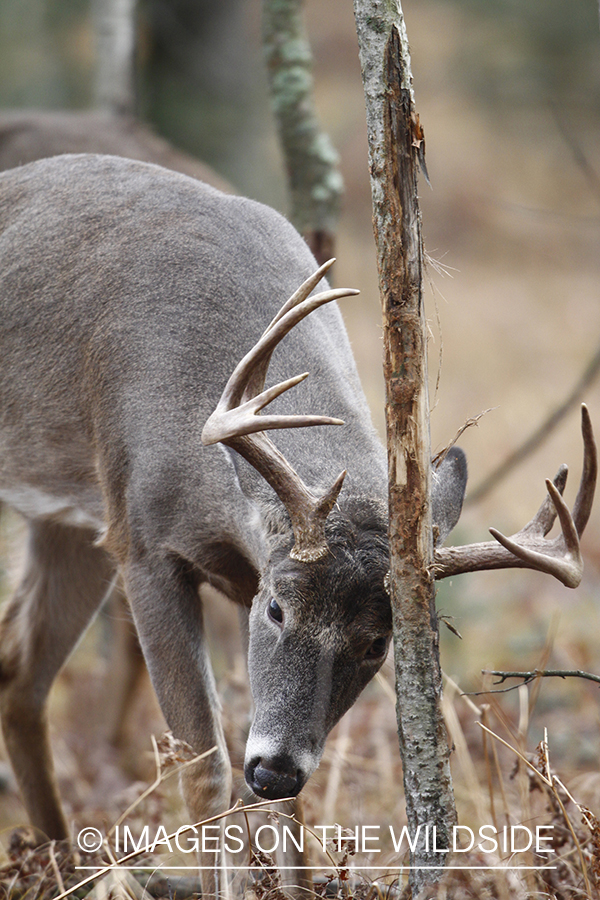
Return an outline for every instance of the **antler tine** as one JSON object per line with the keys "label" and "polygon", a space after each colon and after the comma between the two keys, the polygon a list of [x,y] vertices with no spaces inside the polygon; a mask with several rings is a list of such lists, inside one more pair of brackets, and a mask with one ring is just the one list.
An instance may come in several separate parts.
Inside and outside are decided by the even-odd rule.
{"label": "antler tine", "polygon": [[258,411],[278,396],[304,379],[306,374],[285,381],[256,396],[250,398],[242,403],[248,383],[256,367],[264,362],[265,358],[269,359],[274,348],[292,328],[312,312],[325,304],[360,292],[352,289],[336,289],[320,293],[299,303],[265,331],[255,346],[245,355],[232,374],[214,411],[205,424],[202,434],[203,444],[211,444],[237,436],[270,429],[317,425],[344,424],[342,420],[316,416],[274,416],[257,418]]}
{"label": "antler tine", "polygon": [[[535,533],[540,533],[546,536],[550,531],[557,517],[557,508],[552,499],[552,495],[549,490],[545,498],[533,519],[519,532],[520,534]],[[568,474],[568,467],[563,463],[554,478],[552,484],[562,497],[566,486]]]}
{"label": "antler tine", "polygon": [[[335,257],[320,266],[315,273],[308,278],[303,283],[292,295],[282,307],[266,328],[264,334],[270,331],[279,320],[289,311],[307,298],[335,262]],[[243,395],[245,399],[256,395],[262,391],[271,357],[272,351],[263,356],[262,360],[255,366],[247,381]]]}
{"label": "antler tine", "polygon": [[257,414],[273,400],[308,377],[308,373],[303,373],[278,384],[234,408],[229,409],[217,407],[205,424],[201,437],[203,444],[208,445],[220,442],[228,442],[235,438],[268,430],[325,425],[344,425],[343,420],[324,416],[302,415],[281,415],[261,416]]}
{"label": "antler tine", "polygon": [[337,499],[346,473],[342,472],[332,487],[319,496],[314,495],[266,435],[265,430],[318,425],[342,425],[342,421],[331,417],[308,415],[259,415],[260,411],[276,398],[305,379],[307,372],[263,390],[266,373],[273,350],[291,329],[313,311],[329,302],[359,293],[352,289],[336,289],[309,296],[334,261],[330,260],[301,285],[271,322],[259,340],[235,368],[214,411],[206,422],[202,432],[203,444],[225,443],[244,457],[276,491],[290,516],[295,542],[291,554],[293,558],[308,562],[318,559],[327,553],[325,522]]}
{"label": "antler tine", "polygon": [[331,258],[320,266],[315,273],[308,278],[292,295],[279,311],[267,327],[264,332],[271,330],[274,325],[291,309],[307,298],[314,289],[325,276],[335,262],[335,258]]}
{"label": "antler tine", "polygon": [[593,502],[597,477],[598,465],[597,450],[589,411],[586,405],[582,404],[581,414],[583,419],[581,423],[584,448],[584,457],[582,474],[579,488],[573,510],[573,518],[577,532],[581,536],[588,522]]}
{"label": "antler tine", "polygon": [[[580,583],[583,571],[579,540],[589,517],[593,499],[597,470],[597,458],[591,423],[587,407],[582,407],[582,428],[584,447],[584,461],[582,477],[572,515],[562,497],[567,475],[567,466],[561,466],[554,481],[546,480],[548,496],[533,519],[518,533],[509,538],[494,529],[489,529],[498,543],[486,542],[460,547],[441,548],[435,551],[434,575],[437,579],[464,572],[488,569],[519,567],[531,568],[551,574],[568,587],[575,587]],[[561,534],[552,541],[545,538],[557,515],[561,525]]]}
{"label": "antler tine", "polygon": [[[549,546],[543,550],[539,550],[520,542],[516,538],[524,539],[526,528],[510,539],[494,528],[489,529],[494,538],[505,548],[524,563],[525,567],[551,574],[568,587],[577,587],[581,580],[583,568],[579,545],[578,535],[569,509],[553,482],[546,478],[546,484],[549,496],[561,523],[562,534],[556,541],[548,542]],[[553,555],[555,549],[560,551],[560,555]]]}
{"label": "antler tine", "polygon": [[[299,303],[291,309],[280,319],[271,324],[251,350],[247,353],[236,367],[227,383],[218,406],[222,409],[229,409],[238,406],[256,369],[268,362],[273,351],[277,345],[290,331],[296,325],[317,308],[335,300],[360,293],[353,289],[333,289],[315,295]],[[253,380],[254,387],[259,389],[263,386]]]}

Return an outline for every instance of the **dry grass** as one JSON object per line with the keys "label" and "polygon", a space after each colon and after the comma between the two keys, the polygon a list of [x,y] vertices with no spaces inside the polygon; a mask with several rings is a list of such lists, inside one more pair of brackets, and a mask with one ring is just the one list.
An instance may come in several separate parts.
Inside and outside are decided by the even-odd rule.
{"label": "dry grass", "polygon": [[[431,897],[512,899],[544,897],[596,899],[600,859],[600,776],[595,772],[557,775],[553,757],[552,723],[544,740],[536,741],[543,722],[554,722],[554,682],[536,683],[509,694],[463,695],[455,681],[445,679],[444,711],[453,753],[453,771],[460,823],[477,833],[480,826],[552,825],[556,855],[549,858],[532,853],[486,852],[477,849],[455,855],[450,864],[462,867],[498,867],[449,869]],[[104,675],[94,638],[92,634],[73,660],[55,692],[53,718],[62,792],[75,829],[95,826],[109,839],[102,852],[74,859],[65,848],[53,845],[36,850],[24,830],[11,830],[23,817],[11,788],[4,793],[4,813],[12,807],[12,822],[4,822],[4,862],[0,869],[0,891],[12,900],[37,897],[49,900],[71,890],[71,896],[97,898],[142,897],[144,885],[157,897],[191,896],[198,883],[191,874],[170,872],[151,879],[148,867],[189,864],[189,860],[158,847],[153,855],[137,854],[124,861],[109,850],[116,825],[128,824],[133,834],[140,834],[144,825],[163,825],[168,835],[188,821],[177,791],[176,767],[186,764],[185,750],[165,744],[153,750],[149,734],[145,729],[146,750],[141,751],[142,768],[155,770],[155,776],[107,794],[106,785],[126,782],[116,760],[106,759],[96,771],[101,789],[93,782],[93,771],[79,762],[98,753],[97,733],[82,734],[72,713],[95,704],[102,693]],[[405,822],[390,670],[389,666],[332,733],[321,767],[303,792],[307,825],[337,823],[349,830],[359,825],[380,825],[378,853],[352,853],[352,841],[341,848],[332,843],[324,856],[317,840],[310,842],[311,862],[320,869],[315,892],[356,898],[398,896],[407,890],[407,853],[395,854],[389,833],[390,824],[398,834]],[[237,797],[251,801],[244,789],[241,766],[249,699],[244,683],[228,671],[221,672],[220,689],[226,701],[225,723],[234,766]],[[279,875],[271,857],[258,853],[243,862],[253,867],[251,892],[260,900],[280,897]],[[104,866],[106,870],[80,888],[84,874],[74,864]],[[581,730],[589,729],[587,703],[581,702],[577,711]],[[570,685],[569,704],[577,692],[584,701],[588,687]],[[252,809],[254,827],[273,818]],[[542,663],[553,651],[550,637],[537,662]],[[511,865],[545,866],[536,870],[510,869]],[[229,821],[243,822],[238,809],[230,814]],[[235,878],[236,891],[242,890],[243,872]],[[93,671],[95,676],[80,680],[79,671]],[[148,699],[142,695],[137,702],[148,712]],[[122,865],[145,866],[135,873]]]}

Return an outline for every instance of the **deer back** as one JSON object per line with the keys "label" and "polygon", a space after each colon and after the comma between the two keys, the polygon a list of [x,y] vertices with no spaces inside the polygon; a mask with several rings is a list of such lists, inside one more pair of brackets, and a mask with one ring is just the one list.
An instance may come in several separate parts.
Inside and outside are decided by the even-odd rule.
{"label": "deer back", "polygon": [[[29,500],[65,502],[65,515],[107,528],[110,547],[121,559],[135,530],[136,540],[157,540],[156,529],[184,555],[196,554],[203,542],[230,540],[258,566],[265,563],[259,528],[248,537],[257,499],[273,498],[271,490],[255,472],[227,449],[201,447],[200,430],[216,403],[234,362],[244,355],[286,297],[314,266],[312,257],[292,227],[271,209],[242,198],[225,195],[193,180],[152,166],[109,157],[73,156],[41,161],[1,175],[0,260],[4,325],[2,393],[2,480],[6,490],[30,490]],[[281,433],[281,447],[308,482],[316,485],[338,473],[342,459],[356,491],[381,494],[385,483],[384,457],[370,422],[339,312],[333,307],[318,311],[292,333],[271,364],[274,379],[309,369],[312,378],[293,397],[280,399],[281,408],[320,408],[349,422],[343,437],[330,428]]]}

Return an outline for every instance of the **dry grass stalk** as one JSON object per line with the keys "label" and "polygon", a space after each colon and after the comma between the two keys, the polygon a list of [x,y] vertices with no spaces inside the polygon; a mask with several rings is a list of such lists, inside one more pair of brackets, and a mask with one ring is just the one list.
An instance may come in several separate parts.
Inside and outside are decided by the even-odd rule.
{"label": "dry grass stalk", "polygon": [[186,768],[211,755],[217,750],[216,746],[197,756],[191,746],[184,741],[175,738],[169,730],[158,740],[151,734],[151,738],[155,759],[156,775],[154,781],[145,789],[141,793],[119,817],[113,825],[107,834],[107,842],[117,828],[143,801],[157,790],[164,781],[172,775],[180,773]]}
{"label": "dry grass stalk", "polygon": [[463,775],[468,795],[473,806],[475,815],[479,821],[487,821],[489,814],[484,792],[481,786],[473,759],[469,751],[468,744],[454,705],[454,701],[459,689],[452,680],[446,678],[446,688],[443,695],[442,707],[448,733]]}

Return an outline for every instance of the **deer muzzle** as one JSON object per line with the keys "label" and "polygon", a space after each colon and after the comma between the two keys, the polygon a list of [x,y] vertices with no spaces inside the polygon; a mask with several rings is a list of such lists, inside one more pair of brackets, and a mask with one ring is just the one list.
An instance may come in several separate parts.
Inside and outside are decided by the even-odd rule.
{"label": "deer muzzle", "polygon": [[298,794],[306,782],[308,775],[295,766],[294,762],[289,756],[280,756],[272,758],[255,756],[248,761],[245,766],[245,778],[248,785],[257,796],[272,800],[294,797]]}

